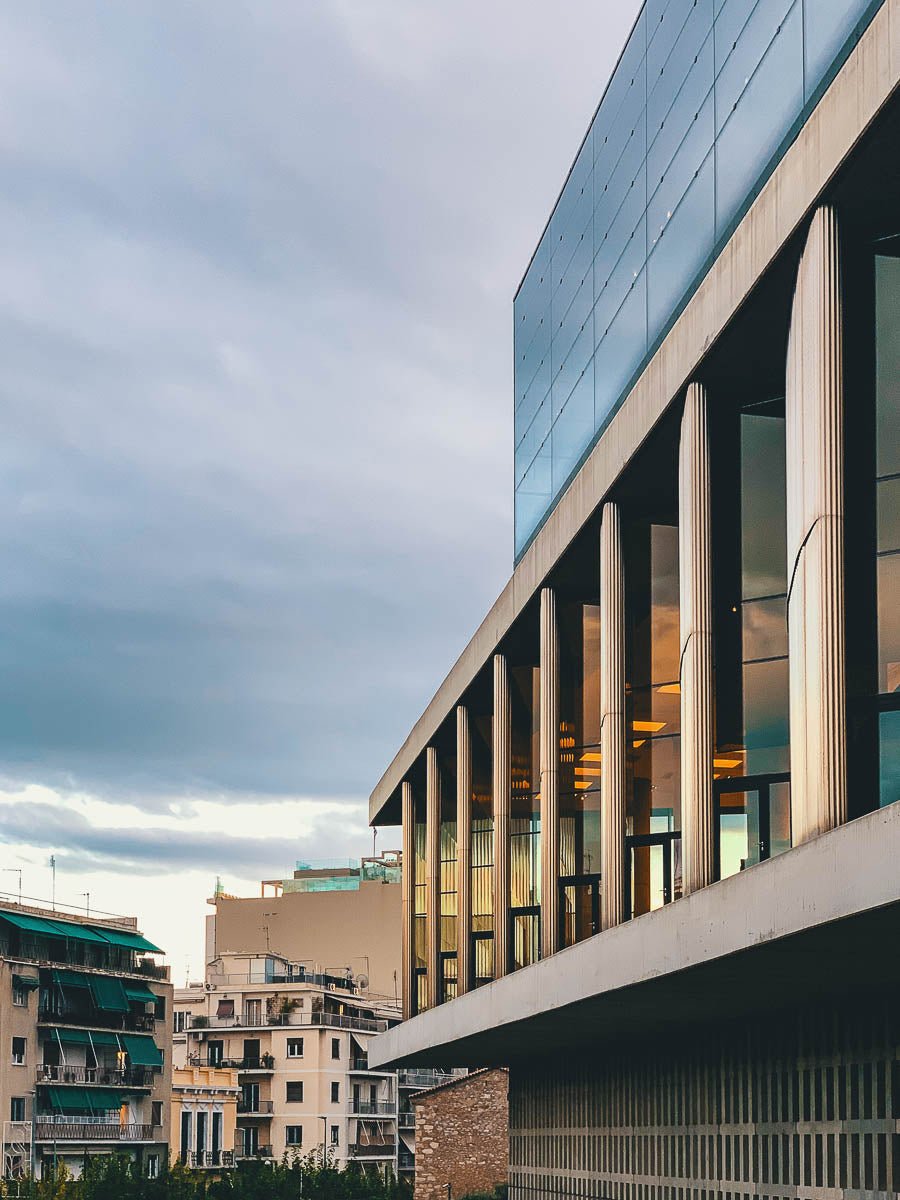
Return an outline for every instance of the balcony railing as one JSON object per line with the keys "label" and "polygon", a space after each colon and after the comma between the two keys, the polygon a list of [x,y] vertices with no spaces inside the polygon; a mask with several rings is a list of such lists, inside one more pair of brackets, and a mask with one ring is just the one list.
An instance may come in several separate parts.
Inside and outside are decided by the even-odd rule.
{"label": "balcony railing", "polygon": [[336,1028],[373,1032],[378,1033],[386,1031],[388,1024],[386,1020],[362,1018],[348,1015],[325,1012],[312,1012],[310,1016],[312,1025],[326,1026]]}
{"label": "balcony railing", "polygon": [[93,1067],[64,1065],[44,1065],[36,1067],[35,1082],[39,1084],[88,1084],[100,1086],[135,1088],[149,1088],[153,1086],[154,1077],[152,1069],[141,1067],[129,1067],[124,1069],[100,1066]]}
{"label": "balcony railing", "polygon": [[182,1154],[178,1156],[183,1165],[188,1165],[193,1168],[209,1168],[232,1167],[234,1163],[234,1152],[225,1150],[219,1151],[202,1151],[192,1152],[188,1155]]}
{"label": "balcony railing", "polygon": [[398,1124],[401,1129],[413,1129],[415,1126],[415,1112],[402,1112],[398,1114]]}
{"label": "balcony railing", "polygon": [[374,1116],[396,1116],[397,1110],[396,1102],[386,1101],[365,1101],[359,1100],[351,1102],[351,1113],[355,1115]]}
{"label": "balcony railing", "polygon": [[429,1088],[449,1081],[455,1077],[454,1073],[434,1070],[419,1071],[408,1069],[401,1069],[398,1073],[398,1082],[400,1086],[423,1088]]}
{"label": "balcony railing", "polygon": [[366,1071],[368,1070],[368,1058],[364,1056],[362,1057],[356,1057],[351,1060],[351,1071],[357,1072]]}
{"label": "balcony railing", "polygon": [[150,959],[141,959],[136,964],[136,972],[140,974],[159,981],[168,981],[170,977],[170,970],[169,966],[157,963]]}
{"label": "balcony railing", "polygon": [[132,1032],[153,1032],[155,1027],[155,1017],[147,1014],[121,1013],[113,1013],[96,1010],[76,1010],[68,1009],[60,1010],[43,1007],[38,1011],[38,1022],[42,1024],[64,1025]]}
{"label": "balcony railing", "polygon": [[236,1151],[236,1157],[245,1159],[262,1158],[272,1158],[272,1149],[271,1145],[260,1145],[254,1149],[250,1149],[245,1147]]}
{"label": "balcony railing", "polygon": [[407,1151],[401,1150],[398,1157],[398,1170],[415,1170],[415,1155]]}
{"label": "balcony railing", "polygon": [[268,1116],[272,1114],[274,1110],[274,1105],[272,1100],[246,1100],[240,1099],[237,1105],[237,1114],[240,1116]]}
{"label": "balcony railing", "polygon": [[349,1148],[350,1155],[357,1158],[394,1157],[396,1150],[396,1141],[387,1139],[380,1142],[358,1143],[350,1143]]}
{"label": "balcony railing", "polygon": [[123,1124],[116,1122],[100,1122],[92,1120],[80,1121],[74,1118],[56,1119],[39,1115],[35,1119],[35,1141],[77,1141],[132,1142],[153,1140],[153,1126],[149,1124]]}
{"label": "balcony railing", "polygon": [[193,1017],[190,1032],[205,1030],[233,1029],[237,1028],[258,1029],[273,1027],[297,1027],[322,1026],[376,1033],[385,1031],[388,1027],[388,1021],[328,1012],[298,1012],[274,1014],[251,1018],[246,1013],[227,1017],[205,1016]]}
{"label": "balcony railing", "polygon": [[246,1056],[242,1058],[222,1058],[215,1056],[192,1054],[187,1057],[187,1065],[237,1070],[247,1072],[253,1071],[270,1072],[274,1070],[275,1061],[273,1056],[267,1054],[259,1056]]}

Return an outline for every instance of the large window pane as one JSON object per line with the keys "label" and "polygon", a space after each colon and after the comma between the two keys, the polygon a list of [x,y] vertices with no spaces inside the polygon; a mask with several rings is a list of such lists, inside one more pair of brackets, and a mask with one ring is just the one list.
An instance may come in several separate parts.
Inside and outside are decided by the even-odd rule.
{"label": "large window pane", "polygon": [[900,711],[881,713],[879,727],[880,793],[880,805],[885,806],[900,800]]}
{"label": "large window pane", "polygon": [[900,691],[900,554],[891,554],[879,558],[877,564],[879,692],[884,693],[895,693]]}

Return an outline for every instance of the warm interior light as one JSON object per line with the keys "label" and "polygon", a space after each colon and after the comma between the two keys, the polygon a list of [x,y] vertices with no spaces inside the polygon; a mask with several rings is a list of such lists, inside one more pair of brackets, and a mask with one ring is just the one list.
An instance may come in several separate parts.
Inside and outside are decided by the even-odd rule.
{"label": "warm interior light", "polygon": [[658,694],[680,694],[680,683],[671,683],[660,686],[656,689]]}
{"label": "warm interior light", "polygon": [[575,788],[579,790],[585,790],[589,789],[592,785],[590,781],[586,780],[575,780]]}
{"label": "warm interior light", "polygon": [[632,745],[634,749],[638,749],[644,745],[646,741],[646,739],[633,740]]}
{"label": "warm interior light", "polygon": [[713,763],[714,767],[726,769],[735,768],[742,765],[740,759],[724,758],[714,758]]}
{"label": "warm interior light", "polygon": [[635,732],[645,732],[656,733],[662,730],[666,726],[666,722],[650,721],[644,721],[636,720],[632,723],[632,727]]}
{"label": "warm interior light", "polygon": [[580,775],[594,777],[600,777],[602,774],[601,770],[594,768],[589,768],[575,767],[575,775]]}
{"label": "warm interior light", "polygon": [[598,763],[602,761],[602,755],[598,752],[583,752],[580,761],[585,762],[596,762]]}

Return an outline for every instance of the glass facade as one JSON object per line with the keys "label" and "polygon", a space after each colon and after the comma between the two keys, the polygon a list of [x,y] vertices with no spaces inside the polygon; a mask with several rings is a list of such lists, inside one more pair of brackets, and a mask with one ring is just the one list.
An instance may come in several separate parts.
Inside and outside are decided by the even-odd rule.
{"label": "glass facade", "polygon": [[426,858],[426,807],[424,798],[417,795],[414,802],[415,826],[414,836],[415,860],[413,956],[416,985],[415,1012],[421,1012],[428,1008],[427,975],[427,881]]}
{"label": "glass facade", "polygon": [[473,790],[472,803],[471,856],[471,889],[472,985],[477,987],[492,980],[494,976],[493,941],[493,874],[494,826],[491,775],[491,753],[492,719],[488,717],[477,717],[471,723]]}
{"label": "glass facade", "polygon": [[875,257],[875,400],[876,550],[878,719],[878,802],[883,806],[900,800],[900,603],[900,413],[900,238],[880,245]]}
{"label": "glass facade", "polygon": [[717,746],[713,766],[719,825],[719,874],[723,878],[790,847],[789,720],[787,618],[786,483],[784,400],[748,401],[737,415],[737,423],[721,429],[723,456],[738,469],[721,473],[716,496],[723,506],[717,536],[723,552],[716,556],[716,583],[725,603],[720,604],[717,655]]}
{"label": "glass facade", "polygon": [[601,775],[600,728],[600,612],[598,604],[571,604],[563,607],[560,620],[560,771],[559,780],[561,945],[571,945],[599,931],[600,877],[600,791]]}
{"label": "glass facade", "polygon": [[630,526],[626,551],[626,714],[629,743],[627,764],[626,859],[627,897],[634,917],[657,908],[681,895],[681,864],[679,620],[678,529],[674,526],[640,521]]}
{"label": "glass facade", "polygon": [[879,6],[876,0],[646,0],[515,298],[515,552],[518,559],[643,365],[706,270],[719,244],[729,235],[844,54]]}
{"label": "glass facade", "polygon": [[457,911],[457,867],[456,772],[455,755],[441,760],[441,815],[439,846],[440,862],[440,885],[439,889],[440,911],[439,960],[440,972],[440,996],[442,1001],[454,998],[457,993]]}
{"label": "glass facade", "polygon": [[539,959],[540,931],[540,669],[535,666],[513,667],[511,674],[512,730],[510,847],[510,932],[511,966],[515,970]]}

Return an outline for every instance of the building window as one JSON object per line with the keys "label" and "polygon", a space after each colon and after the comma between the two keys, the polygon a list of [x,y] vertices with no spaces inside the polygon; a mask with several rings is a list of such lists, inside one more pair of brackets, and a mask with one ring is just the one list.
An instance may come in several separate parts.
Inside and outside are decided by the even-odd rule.
{"label": "building window", "polygon": [[331,1057],[336,1060],[341,1058],[341,1046],[339,1038],[331,1038]]}
{"label": "building window", "polygon": [[23,1007],[27,1007],[28,1003],[28,994],[27,990],[14,986],[12,990],[12,1002],[14,1006]]}
{"label": "building window", "polygon": [[302,1126],[298,1125],[288,1125],[286,1128],[286,1145],[297,1147],[302,1146]]}
{"label": "building window", "polygon": [[331,1082],[331,1103],[339,1103],[340,1095],[340,1086],[338,1082]]}
{"label": "building window", "polygon": [[303,1081],[288,1081],[286,1084],[286,1102],[299,1103],[303,1101]]}
{"label": "building window", "polygon": [[292,1058],[302,1058],[304,1054],[304,1038],[287,1038],[287,1057]]}
{"label": "building window", "polygon": [[147,1174],[148,1178],[155,1179],[159,1176],[159,1156],[154,1154],[147,1157]]}
{"label": "building window", "polygon": [[161,1127],[163,1123],[162,1118],[162,1101],[152,1101],[151,1106],[151,1124],[155,1127]]}
{"label": "building window", "polygon": [[512,716],[511,810],[509,844],[510,868],[510,948],[512,969],[520,969],[539,959],[540,899],[540,879],[539,720],[540,668],[533,664],[512,667],[510,674],[510,693]]}
{"label": "building window", "polygon": [[217,1019],[233,1019],[235,1014],[235,1005],[233,999],[221,998],[218,1002],[216,1014]]}
{"label": "building window", "polygon": [[10,1104],[10,1121],[23,1123],[26,1119],[26,1102],[24,1097],[12,1097]]}
{"label": "building window", "polygon": [[23,1037],[12,1037],[12,1063],[16,1065],[24,1065],[26,1061],[26,1039]]}
{"label": "building window", "polygon": [[173,1033],[179,1033],[184,1032],[187,1026],[188,1014],[184,1011],[175,1011],[173,1014]]}
{"label": "building window", "polygon": [[339,1146],[339,1127],[333,1124],[330,1128],[330,1140],[332,1146]]}

